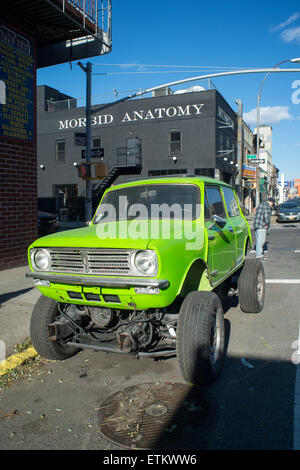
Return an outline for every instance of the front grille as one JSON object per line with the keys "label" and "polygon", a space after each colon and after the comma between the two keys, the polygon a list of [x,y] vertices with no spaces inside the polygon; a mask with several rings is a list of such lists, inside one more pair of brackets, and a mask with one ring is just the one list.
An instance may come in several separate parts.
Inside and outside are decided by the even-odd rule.
{"label": "front grille", "polygon": [[51,257],[51,272],[78,273],[104,275],[138,275],[132,272],[129,261],[132,250],[120,249],[84,249],[80,248],[76,249],[51,248],[49,250]]}

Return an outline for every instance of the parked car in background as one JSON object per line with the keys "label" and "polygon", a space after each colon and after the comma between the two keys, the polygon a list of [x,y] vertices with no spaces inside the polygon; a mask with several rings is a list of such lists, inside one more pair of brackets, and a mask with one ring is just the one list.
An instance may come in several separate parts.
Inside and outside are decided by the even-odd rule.
{"label": "parked car in background", "polygon": [[55,214],[42,211],[38,211],[38,229],[39,235],[45,235],[56,232],[60,227],[59,217]]}
{"label": "parked car in background", "polygon": [[277,222],[279,222],[300,221],[300,199],[291,199],[281,204],[277,207]]}

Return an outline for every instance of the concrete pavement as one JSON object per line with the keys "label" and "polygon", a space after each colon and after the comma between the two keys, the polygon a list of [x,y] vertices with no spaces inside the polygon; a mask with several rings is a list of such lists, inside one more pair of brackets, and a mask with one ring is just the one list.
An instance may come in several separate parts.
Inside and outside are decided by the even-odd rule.
{"label": "concrete pavement", "polygon": [[8,357],[14,352],[14,345],[24,342],[25,339],[29,337],[29,331],[30,319],[33,307],[40,294],[36,288],[34,288],[32,280],[25,277],[25,273],[29,270],[28,266],[24,266],[1,271],[0,272],[0,340],[5,346],[5,356]]}

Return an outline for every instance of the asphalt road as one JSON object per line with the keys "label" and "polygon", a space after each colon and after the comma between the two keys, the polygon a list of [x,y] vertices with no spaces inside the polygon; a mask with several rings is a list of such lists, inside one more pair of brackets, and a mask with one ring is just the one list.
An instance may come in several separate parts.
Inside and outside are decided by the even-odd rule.
{"label": "asphalt road", "polygon": [[[225,314],[227,341],[227,354],[222,374],[214,384],[205,390],[211,401],[211,426],[204,432],[196,428],[193,433],[183,435],[181,442],[174,442],[175,449],[289,450],[295,448],[300,430],[295,429],[295,383],[298,366],[292,362],[293,344],[298,339],[299,322],[300,284],[286,281],[300,279],[300,225],[272,225],[269,241],[269,258],[264,263],[267,282],[265,306],[261,314],[246,314],[241,311],[235,296],[226,303]],[[13,450],[30,449],[58,449],[74,450],[125,449],[120,443],[111,441],[102,432],[99,422],[99,409],[110,396],[131,386],[161,382],[183,384],[176,358],[155,361],[151,359],[136,359],[129,356],[83,351],[64,362],[47,361],[32,376],[21,382],[17,382],[0,393],[0,448]]]}

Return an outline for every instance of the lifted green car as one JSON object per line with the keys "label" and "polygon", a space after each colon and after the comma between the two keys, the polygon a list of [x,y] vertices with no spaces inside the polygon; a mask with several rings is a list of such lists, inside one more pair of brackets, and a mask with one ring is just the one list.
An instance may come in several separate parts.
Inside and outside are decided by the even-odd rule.
{"label": "lifted green car", "polygon": [[105,193],[91,222],[88,227],[61,232],[38,239],[29,248],[29,264],[32,272],[28,273],[42,294],[34,308],[31,321],[31,339],[38,353],[48,359],[64,359],[84,348],[108,352],[129,353],[144,357],[157,357],[177,355],[182,375],[188,383],[211,384],[220,373],[225,353],[225,341],[222,296],[238,293],[241,310],[256,313],[262,310],[264,302],[264,270],[260,261],[245,258],[251,243],[251,233],[234,191],[230,186],[217,180],[197,176],[189,177],[155,178],[134,181],[109,188]]}

